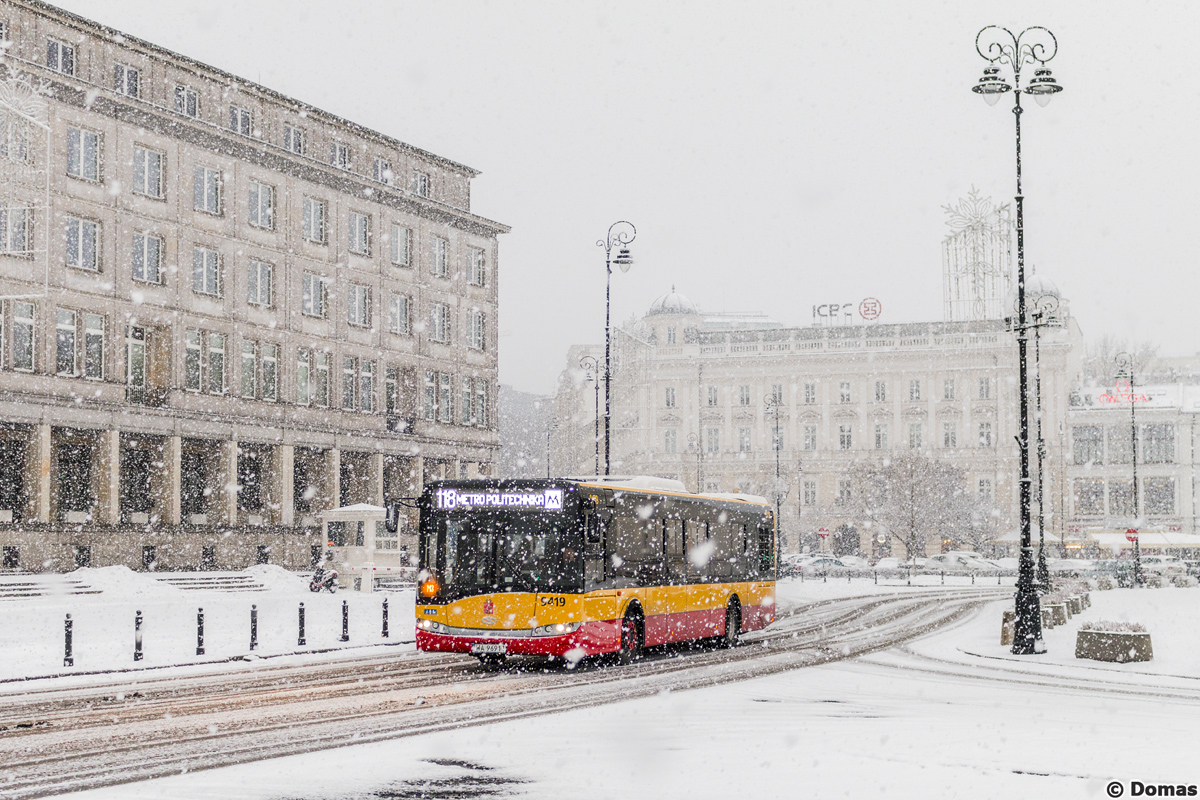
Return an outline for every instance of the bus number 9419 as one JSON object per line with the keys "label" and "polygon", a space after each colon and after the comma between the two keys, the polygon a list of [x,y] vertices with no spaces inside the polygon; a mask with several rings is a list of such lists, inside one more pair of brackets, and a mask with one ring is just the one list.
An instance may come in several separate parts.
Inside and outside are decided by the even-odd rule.
{"label": "bus number 9419", "polygon": [[539,601],[541,607],[565,607],[566,603],[565,597],[540,596]]}

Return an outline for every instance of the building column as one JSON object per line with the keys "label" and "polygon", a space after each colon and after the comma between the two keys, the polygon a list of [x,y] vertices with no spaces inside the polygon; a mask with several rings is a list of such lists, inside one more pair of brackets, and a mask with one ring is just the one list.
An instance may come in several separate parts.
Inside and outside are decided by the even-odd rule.
{"label": "building column", "polygon": [[295,525],[294,480],[294,445],[277,445],[272,452],[271,481],[269,493],[269,502],[278,508],[274,516],[277,524],[288,527]]}
{"label": "building column", "polygon": [[408,495],[414,497],[422,495],[424,484],[424,457],[419,454],[411,458],[410,465],[410,470],[408,482]]}
{"label": "building column", "polygon": [[215,490],[212,495],[212,500],[216,506],[217,523],[223,525],[237,525],[238,443],[234,440],[219,441],[218,459]]}
{"label": "building column", "polygon": [[324,506],[321,511],[338,508],[340,504],[340,448],[329,448],[325,453]]}
{"label": "building column", "polygon": [[116,525],[120,523],[120,432],[116,430],[105,430],[98,433],[95,461],[98,467],[99,476],[97,496],[97,522],[106,525]]}
{"label": "building column", "polygon": [[30,511],[34,521],[40,523],[49,523],[51,519],[51,487],[52,425],[40,424],[34,428],[30,449]]}
{"label": "building column", "polygon": [[178,436],[167,436],[165,440],[162,454],[163,464],[162,489],[159,496],[159,506],[163,522],[170,525],[181,525],[181,468],[182,438]]}
{"label": "building column", "polygon": [[385,503],[384,492],[384,454],[376,452],[369,456],[369,486],[370,502],[375,505],[383,507]]}

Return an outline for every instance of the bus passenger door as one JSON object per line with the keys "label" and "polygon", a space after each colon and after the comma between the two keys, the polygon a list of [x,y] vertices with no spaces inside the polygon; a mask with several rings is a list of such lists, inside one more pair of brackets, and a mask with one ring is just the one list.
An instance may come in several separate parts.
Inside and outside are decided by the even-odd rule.
{"label": "bus passenger door", "polygon": [[592,591],[604,584],[607,578],[606,551],[606,524],[599,512],[588,515],[585,519],[585,591]]}

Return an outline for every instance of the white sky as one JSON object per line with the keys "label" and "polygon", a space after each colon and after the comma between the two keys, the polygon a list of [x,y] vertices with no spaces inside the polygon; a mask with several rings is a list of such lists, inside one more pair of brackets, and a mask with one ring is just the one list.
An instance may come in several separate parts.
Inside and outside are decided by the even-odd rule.
{"label": "white sky", "polygon": [[809,324],[812,304],[880,298],[884,323],[942,318],[940,243],[946,232],[942,208],[975,188],[999,201],[1010,201],[1014,190],[1011,102],[989,107],[969,91],[986,63],[974,52],[974,36],[986,24],[1049,27],[1061,48],[1051,67],[1065,89],[1045,110],[1030,103],[1023,120],[1028,261],[1059,284],[1088,338],[1105,334],[1160,341],[1164,353],[1200,352],[1195,269],[1198,176],[1195,44],[1200,38],[1200,5],[1186,2],[857,2],[755,3],[648,2],[558,3],[260,0],[58,0],[67,9],[260,83],[482,171],[473,184],[473,211],[514,227],[500,244],[500,380],[525,391],[552,392],[569,344],[603,341],[604,265],[596,240],[619,218],[638,225],[634,269],[613,279],[614,321],[642,312],[673,284],[705,310],[765,311],[784,324]]}

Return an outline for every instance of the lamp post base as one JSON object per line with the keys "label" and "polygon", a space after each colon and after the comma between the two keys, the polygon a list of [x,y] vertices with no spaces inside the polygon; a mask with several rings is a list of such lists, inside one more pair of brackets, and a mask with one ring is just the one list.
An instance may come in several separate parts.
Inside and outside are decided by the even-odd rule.
{"label": "lamp post base", "polygon": [[1042,636],[1040,602],[1037,591],[1031,583],[1023,586],[1018,586],[1015,598],[1014,638],[1011,652],[1015,655],[1045,654],[1046,649]]}

